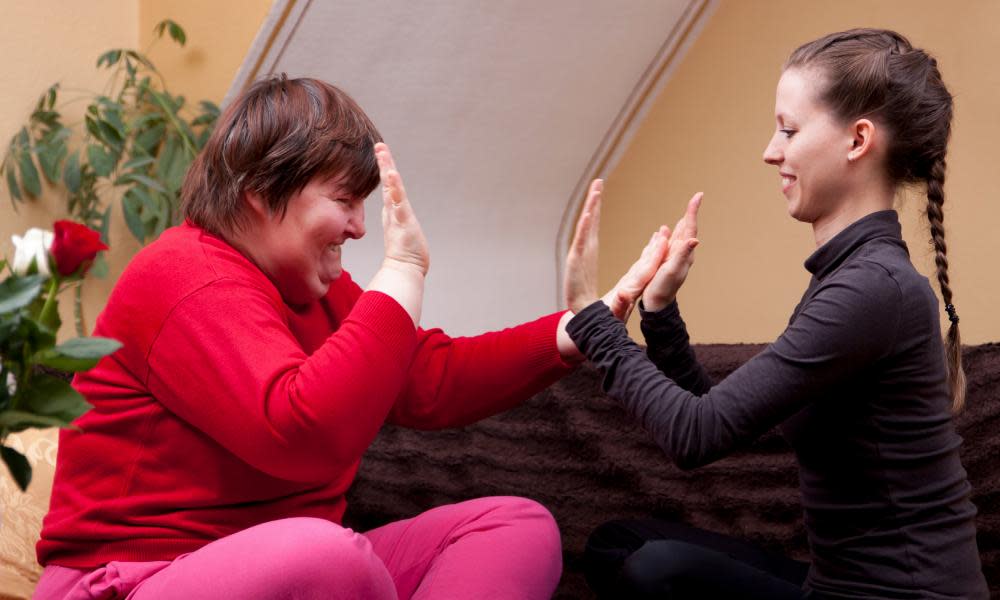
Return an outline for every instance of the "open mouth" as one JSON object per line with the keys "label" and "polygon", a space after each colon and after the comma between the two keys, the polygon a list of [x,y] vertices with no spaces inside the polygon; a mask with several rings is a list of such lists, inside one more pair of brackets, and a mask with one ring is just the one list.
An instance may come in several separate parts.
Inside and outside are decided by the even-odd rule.
{"label": "open mouth", "polygon": [[782,192],[786,193],[794,183],[797,178],[793,176],[785,174],[781,174]]}

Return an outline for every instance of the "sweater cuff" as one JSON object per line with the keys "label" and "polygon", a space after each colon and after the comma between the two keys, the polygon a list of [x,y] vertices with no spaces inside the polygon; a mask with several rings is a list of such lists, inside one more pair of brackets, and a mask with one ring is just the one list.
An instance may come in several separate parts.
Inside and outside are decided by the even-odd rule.
{"label": "sweater cuff", "polygon": [[526,324],[528,328],[528,334],[523,351],[532,364],[544,365],[546,369],[553,368],[560,370],[566,374],[576,366],[565,361],[559,351],[557,343],[557,332],[559,323],[562,317],[567,311],[560,311],[539,318],[532,322]]}
{"label": "sweater cuff", "polygon": [[680,317],[679,307],[677,301],[675,300],[663,308],[658,311],[647,311],[644,306],[641,299],[638,306],[640,317],[644,323],[648,322],[652,324],[665,323],[671,323]]}

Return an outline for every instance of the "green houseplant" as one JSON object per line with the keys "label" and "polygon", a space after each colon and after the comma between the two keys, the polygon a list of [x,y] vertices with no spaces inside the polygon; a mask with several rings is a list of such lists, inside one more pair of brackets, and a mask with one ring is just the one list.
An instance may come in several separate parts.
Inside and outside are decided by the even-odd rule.
{"label": "green houseplant", "polygon": [[[103,53],[97,60],[96,68],[109,70],[109,80],[102,93],[87,93],[63,102],[59,83],[53,84],[40,97],[26,124],[12,137],[0,167],[16,211],[17,203],[41,197],[43,179],[65,198],[67,210],[71,218],[99,232],[103,241],[107,244],[112,198],[120,195],[123,214],[130,233],[143,244],[156,238],[164,229],[179,222],[179,191],[187,168],[207,140],[220,112],[214,103],[202,100],[194,110],[183,96],[170,94],[162,76],[144,52],[119,47]],[[156,25],[154,42],[167,35],[182,47],[186,42],[185,30],[170,19]],[[82,122],[66,123],[65,106],[83,100],[87,102]],[[79,335],[85,333],[80,307],[80,286],[76,286],[76,327]],[[94,275],[102,278],[108,269],[100,257],[94,267]]]}

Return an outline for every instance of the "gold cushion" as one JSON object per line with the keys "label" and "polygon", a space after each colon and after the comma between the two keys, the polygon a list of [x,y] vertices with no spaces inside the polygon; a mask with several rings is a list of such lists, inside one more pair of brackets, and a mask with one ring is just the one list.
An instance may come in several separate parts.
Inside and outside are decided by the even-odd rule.
{"label": "gold cushion", "polygon": [[43,516],[47,513],[54,476],[57,452],[58,429],[43,430],[31,429],[8,436],[5,444],[24,454],[33,468],[32,479],[27,492],[21,492],[4,465],[0,462],[0,600],[29,599],[43,569],[36,562],[35,545],[39,539]]}

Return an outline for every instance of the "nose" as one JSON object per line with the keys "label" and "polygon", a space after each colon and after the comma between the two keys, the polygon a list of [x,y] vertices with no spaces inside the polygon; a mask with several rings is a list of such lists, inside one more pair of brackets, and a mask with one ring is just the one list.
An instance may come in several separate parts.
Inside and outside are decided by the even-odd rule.
{"label": "nose", "polygon": [[365,208],[364,201],[354,202],[348,221],[348,225],[344,232],[352,239],[360,239],[366,234],[365,221]]}
{"label": "nose", "polygon": [[779,141],[780,132],[776,132],[769,142],[764,151],[762,157],[765,163],[772,165],[777,165],[781,163],[783,159],[783,154],[779,145],[780,139]]}

